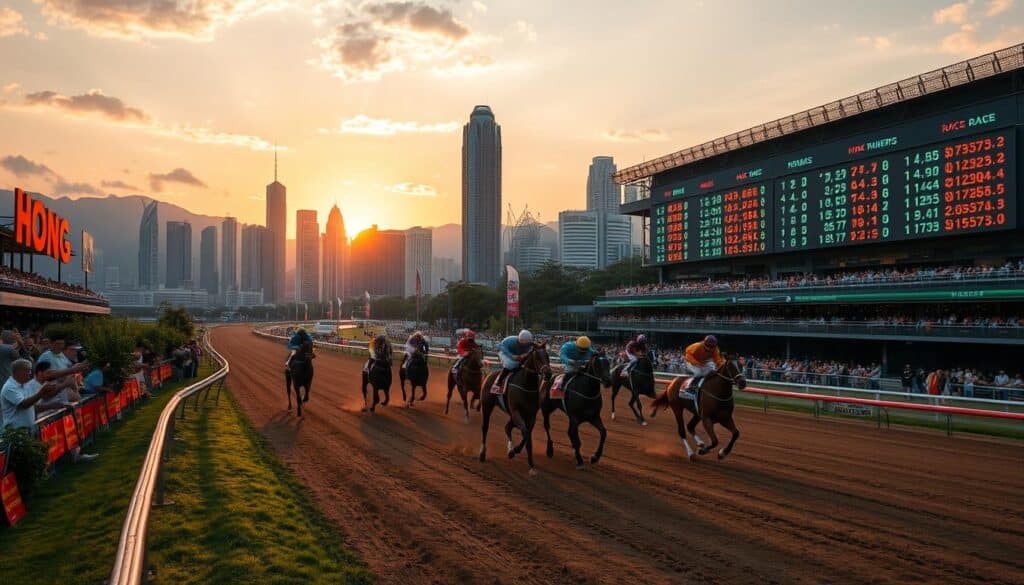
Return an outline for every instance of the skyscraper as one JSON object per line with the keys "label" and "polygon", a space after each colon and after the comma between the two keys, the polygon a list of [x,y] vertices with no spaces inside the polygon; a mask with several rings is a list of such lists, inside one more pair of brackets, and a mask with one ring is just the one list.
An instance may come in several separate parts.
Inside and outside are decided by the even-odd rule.
{"label": "skyscraper", "polygon": [[217,248],[217,230],[216,226],[208,226],[202,230],[201,234],[200,249],[200,288],[209,294],[216,295],[218,291]]}
{"label": "skyscraper", "polygon": [[159,233],[158,204],[156,200],[145,204],[140,224],[138,259],[138,288],[143,289],[157,289],[159,284],[158,268],[159,262],[158,253]]}
{"label": "skyscraper", "polygon": [[316,302],[320,300],[319,256],[320,236],[316,210],[297,210],[296,215],[296,262],[295,266],[296,282],[296,301]]}
{"label": "skyscraper", "polygon": [[421,290],[423,294],[431,294],[432,250],[432,231],[418,226],[405,230],[405,276],[404,293],[406,297],[416,295],[416,273],[419,269],[421,284]]}
{"label": "skyscraper", "polygon": [[186,222],[168,221],[166,225],[167,232],[166,239],[166,267],[165,288],[192,288],[192,233],[191,224]]}
{"label": "skyscraper", "polygon": [[632,252],[631,245],[631,222],[629,216],[595,211],[564,211],[559,213],[559,246],[562,264],[567,266],[598,269],[628,258]]}
{"label": "skyscraper", "polygon": [[222,223],[221,262],[220,266],[221,286],[221,294],[226,295],[230,292],[238,291],[238,270],[237,266],[238,258],[238,223],[235,217],[226,217]]}
{"label": "skyscraper", "polygon": [[587,211],[596,211],[614,214],[619,214],[620,196],[619,186],[614,182],[613,177],[616,171],[616,166],[612,157],[608,156],[597,156],[592,159],[587,178],[587,207]]}
{"label": "skyscraper", "polygon": [[464,126],[462,152],[462,259],[463,279],[472,282],[482,282],[493,286],[497,284],[500,273],[501,253],[501,215],[502,211],[501,178],[501,131],[489,106],[479,105],[473,109],[469,123]]}
{"label": "skyscraper", "polygon": [[286,263],[287,207],[287,194],[286,187],[277,180],[277,156],[275,151],[274,181],[266,186],[266,226],[270,232],[273,253],[262,258],[264,274],[272,275],[273,281],[272,290],[264,290],[264,301],[270,303],[282,303],[285,298],[286,285],[285,281]]}
{"label": "skyscraper", "polygon": [[323,241],[323,270],[322,275],[323,287],[322,301],[332,303],[338,298],[344,298],[348,296],[347,286],[348,258],[348,246],[343,218],[338,206],[334,205],[330,211],[327,221]]}
{"label": "skyscraper", "polygon": [[353,294],[360,295],[365,291],[378,296],[402,296],[405,289],[406,260],[405,255],[406,246],[405,241],[406,233],[400,230],[378,230],[377,225],[360,232],[352,241],[350,250],[351,268],[351,290]]}
{"label": "skyscraper", "polygon": [[240,290],[252,292],[264,290],[263,261],[262,257],[269,241],[269,231],[266,227],[259,225],[244,225],[241,231],[241,281]]}

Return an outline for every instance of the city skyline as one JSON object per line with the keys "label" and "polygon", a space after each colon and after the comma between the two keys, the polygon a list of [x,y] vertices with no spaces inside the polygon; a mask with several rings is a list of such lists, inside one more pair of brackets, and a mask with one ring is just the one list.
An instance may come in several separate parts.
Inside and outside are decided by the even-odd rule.
{"label": "city skyline", "polygon": [[[518,208],[527,204],[550,220],[563,208],[582,208],[583,177],[577,170],[598,153],[613,156],[623,167],[872,87],[1018,41],[1024,12],[1020,2],[795,3],[781,6],[698,2],[636,3],[628,11],[595,9],[574,1],[545,7],[507,2],[410,3],[435,11],[438,26],[419,30],[406,19],[385,20],[364,8],[373,3],[235,3],[221,11],[200,2],[192,13],[172,3],[165,18],[146,18],[153,2],[124,3],[115,10],[91,12],[78,3],[16,0],[7,3],[0,39],[0,121],[8,138],[0,156],[0,183],[58,196],[149,195],[209,215],[235,214],[242,223],[263,223],[266,179],[275,142],[280,145],[280,175],[291,188],[294,208],[325,209],[336,199],[353,234],[375,222],[387,229],[458,222],[460,205],[459,128],[466,112],[479,102],[493,106],[504,126],[504,200]],[[380,51],[365,60],[346,54],[341,25],[357,23],[380,41]],[[647,84],[596,82],[622,70]],[[663,75],[665,61],[644,57],[670,53],[678,75]],[[736,42],[706,52],[725,33]],[[294,238],[294,218],[288,217],[285,238]],[[678,23],[685,23],[690,34],[678,40]],[[302,87],[303,100],[295,100],[294,87]]]}

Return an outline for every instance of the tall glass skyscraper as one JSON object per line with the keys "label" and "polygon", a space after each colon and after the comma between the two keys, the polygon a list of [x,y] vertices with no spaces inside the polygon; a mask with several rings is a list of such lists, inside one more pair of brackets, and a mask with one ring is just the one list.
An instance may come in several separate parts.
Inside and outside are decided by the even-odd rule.
{"label": "tall glass skyscraper", "polygon": [[469,121],[463,128],[462,167],[462,257],[463,279],[470,282],[481,282],[495,287],[499,279],[501,259],[501,217],[502,213],[501,176],[501,131],[489,106],[479,105],[474,108]]}
{"label": "tall glass skyscraper", "polygon": [[266,226],[270,232],[269,237],[273,242],[271,247],[273,254],[262,257],[262,271],[266,274],[273,275],[273,286],[271,291],[264,287],[264,302],[271,303],[283,303],[285,299],[286,247],[287,223],[287,191],[285,186],[277,180],[277,158],[275,152],[275,164],[274,181],[266,187]]}
{"label": "tall glass skyscraper", "polygon": [[192,288],[192,235],[191,224],[186,222],[168,221],[166,225],[167,232],[166,239],[166,271],[165,284],[166,288]]}
{"label": "tall glass skyscraper", "polygon": [[587,211],[595,211],[618,214],[620,204],[619,187],[612,178],[616,171],[616,166],[612,157],[608,156],[598,156],[593,158],[589,169],[587,183]]}
{"label": "tall glass skyscraper", "polygon": [[233,291],[238,292],[238,220],[233,217],[227,217],[222,221],[221,269],[220,273],[221,279],[221,293],[225,295]]}
{"label": "tall glass skyscraper", "polygon": [[216,226],[208,226],[202,230],[200,244],[200,288],[204,290],[209,294],[216,295],[218,292],[217,250],[217,230]]}
{"label": "tall glass skyscraper", "polygon": [[138,289],[157,289],[159,285],[159,251],[158,247],[159,235],[158,201],[152,201],[145,205],[140,223],[138,259]]}

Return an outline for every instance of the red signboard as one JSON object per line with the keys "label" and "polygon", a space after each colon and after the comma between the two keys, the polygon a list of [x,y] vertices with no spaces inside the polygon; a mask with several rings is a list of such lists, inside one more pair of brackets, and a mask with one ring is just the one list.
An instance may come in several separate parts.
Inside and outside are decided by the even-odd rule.
{"label": "red signboard", "polygon": [[48,447],[48,463],[53,464],[66,452],[63,425],[61,421],[54,421],[40,428],[40,437],[43,442],[47,443]]}
{"label": "red signboard", "polygon": [[79,446],[79,437],[74,416],[69,414],[64,416],[62,419],[62,423],[67,449],[69,451]]}
{"label": "red signboard", "polygon": [[5,470],[6,460],[7,456],[6,451],[0,451],[0,475],[4,475],[3,474]]}
{"label": "red signboard", "polygon": [[26,511],[18,489],[16,478],[14,473],[8,473],[0,479],[0,495],[7,520],[10,526],[14,526],[19,520],[25,516]]}
{"label": "red signboard", "polygon": [[161,381],[165,381],[170,379],[172,375],[172,369],[170,364],[164,364],[160,366],[160,371]]}
{"label": "red signboard", "polygon": [[39,253],[53,257],[62,263],[69,263],[71,256],[71,243],[67,238],[70,230],[68,221],[45,207],[41,201],[33,199],[28,193],[15,188],[15,219],[14,223],[15,241]]}
{"label": "red signboard", "polygon": [[81,422],[81,435],[83,439],[91,436],[97,427],[97,410],[100,405],[98,401],[92,401],[85,404],[79,411]]}
{"label": "red signboard", "polygon": [[105,394],[106,406],[106,414],[109,420],[115,418],[120,409],[120,404],[118,395],[115,393]]}
{"label": "red signboard", "polygon": [[158,367],[150,370],[151,387],[158,388],[160,385],[161,380],[160,373],[160,368]]}

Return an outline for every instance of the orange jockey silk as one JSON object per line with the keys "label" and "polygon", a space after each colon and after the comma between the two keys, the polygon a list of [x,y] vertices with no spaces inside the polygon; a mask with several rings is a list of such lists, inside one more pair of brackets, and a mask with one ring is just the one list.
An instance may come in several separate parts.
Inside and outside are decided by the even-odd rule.
{"label": "orange jockey silk", "polygon": [[712,359],[716,365],[720,367],[725,363],[725,359],[722,357],[718,347],[715,347],[712,351],[708,351],[702,340],[689,345],[686,349],[685,356],[688,362],[694,365],[698,365],[702,366]]}

